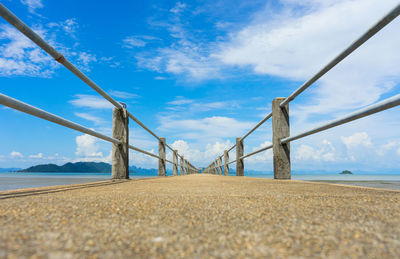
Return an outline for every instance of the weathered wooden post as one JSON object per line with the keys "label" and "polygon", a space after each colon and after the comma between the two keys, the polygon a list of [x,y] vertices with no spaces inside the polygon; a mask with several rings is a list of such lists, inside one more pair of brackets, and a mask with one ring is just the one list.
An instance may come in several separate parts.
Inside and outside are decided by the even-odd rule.
{"label": "weathered wooden post", "polygon": [[187,175],[188,171],[187,173],[186,161],[184,158],[183,163],[184,171],[184,175]]}
{"label": "weathered wooden post", "polygon": [[229,176],[229,154],[227,150],[225,150],[224,153],[224,174],[225,176]]}
{"label": "weathered wooden post", "polygon": [[180,175],[185,175],[184,172],[184,156],[181,156],[180,171]]}
{"label": "weathered wooden post", "polygon": [[175,150],[173,152],[173,175],[176,176],[178,175],[178,156],[177,152],[179,151]]}
{"label": "weathered wooden post", "polygon": [[244,176],[244,166],[243,159],[241,159],[239,158],[243,156],[243,142],[241,138],[236,138],[236,176]]}
{"label": "weathered wooden post", "polygon": [[189,171],[189,165],[187,160],[185,160],[185,170],[186,174],[187,174],[191,173]]}
{"label": "weathered wooden post", "polygon": [[283,107],[280,107],[280,103],[284,101],[287,98],[275,98],[272,103],[272,115],[273,137],[273,155],[274,175],[274,179],[291,179],[290,149],[290,144],[289,142],[282,145],[279,140],[290,136],[289,110],[289,104],[287,104]]}
{"label": "weathered wooden post", "polygon": [[223,167],[222,160],[222,156],[220,156],[219,159],[219,163],[220,175],[224,174],[223,173]]}
{"label": "weathered wooden post", "polygon": [[216,163],[216,159],[213,163],[213,174],[217,175],[218,173],[217,164]]}
{"label": "weathered wooden post", "polygon": [[121,141],[121,144],[112,144],[112,179],[129,179],[129,119],[127,111],[125,108],[119,109],[115,107],[113,111],[112,132],[112,137]]}
{"label": "weathered wooden post", "polygon": [[166,174],[165,160],[166,160],[165,146],[166,140],[165,142],[165,138],[160,138],[159,143],[159,157],[162,159],[159,159],[158,174],[158,176],[165,176]]}

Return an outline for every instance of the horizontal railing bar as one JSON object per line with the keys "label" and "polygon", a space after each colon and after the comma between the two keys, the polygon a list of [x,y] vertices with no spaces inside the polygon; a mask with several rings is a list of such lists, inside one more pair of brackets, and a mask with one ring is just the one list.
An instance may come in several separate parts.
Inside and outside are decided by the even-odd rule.
{"label": "horizontal railing bar", "polygon": [[293,100],[316,81],[349,55],[378,32],[397,17],[400,13],[400,4],[399,4],[393,9],[374,25],[343,51],[329,63],[324,67],[316,74],[312,77],[296,90],[279,105],[283,107],[288,103]]}
{"label": "horizontal railing bar", "polygon": [[229,152],[235,148],[236,146],[236,144],[234,145],[228,150],[226,151]]}
{"label": "horizontal railing bar", "polygon": [[158,159],[162,159],[162,158],[154,154],[141,149],[131,145],[129,145],[130,150],[131,149],[142,153],[153,157]]}
{"label": "horizontal railing bar", "polygon": [[243,159],[256,154],[267,150],[272,148],[273,147],[272,143],[271,145],[265,147],[250,153],[245,155],[239,158],[242,159]]}
{"label": "horizontal railing bar", "polygon": [[25,103],[18,100],[12,98],[0,93],[0,104],[31,115],[37,117],[41,118],[48,121],[67,127],[81,132],[104,140],[116,144],[120,144],[121,141],[94,131],[85,127],[65,119],[45,111]]}
{"label": "horizontal railing bar", "polygon": [[165,159],[165,161],[170,163],[173,164],[174,164],[172,161]]}
{"label": "horizontal railing bar", "polygon": [[372,105],[347,115],[341,118],[334,120],[330,122],[307,131],[287,138],[281,139],[282,144],[295,140],[326,130],[361,118],[392,108],[396,106],[400,105],[400,94],[394,96]]}
{"label": "horizontal railing bar", "polygon": [[270,118],[272,117],[272,112],[271,112],[252,129],[243,137],[240,139],[243,140],[253,132],[265,122]]}
{"label": "horizontal railing bar", "polygon": [[152,135],[157,139],[160,140],[160,138],[153,132],[148,128],[134,116],[129,112],[128,111],[128,116],[138,124],[144,129]]}
{"label": "horizontal railing bar", "polygon": [[238,160],[232,160],[234,161],[229,161],[231,162],[227,163],[228,165],[237,161]]}
{"label": "horizontal railing bar", "polygon": [[166,143],[166,147],[170,149],[172,151],[174,151],[174,149],[167,144]]}
{"label": "horizontal railing bar", "polygon": [[2,4],[0,4],[0,15],[8,22],[27,37],[33,41],[37,45],[51,56],[58,62],[65,66],[69,70],[73,73],[111,103],[118,108],[122,108],[122,106],[104,91],[96,84],[84,74],[65,58],[62,54],[57,51],[41,37],[30,28]]}

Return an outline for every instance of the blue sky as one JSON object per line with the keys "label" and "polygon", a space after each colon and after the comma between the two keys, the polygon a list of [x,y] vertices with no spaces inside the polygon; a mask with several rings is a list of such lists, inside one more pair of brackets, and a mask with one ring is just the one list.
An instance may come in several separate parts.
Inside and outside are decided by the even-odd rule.
{"label": "blue sky", "polygon": [[[47,40],[60,52],[114,98],[127,104],[131,112],[197,166],[205,166],[233,144],[236,137],[242,136],[270,112],[272,98],[287,96],[397,4],[394,0],[346,0],[217,1],[113,1],[112,4],[99,1],[6,0],[2,3]],[[291,114],[291,133],[297,133],[383,99],[400,93],[400,18],[389,25],[290,104]],[[111,136],[112,107],[95,92],[1,19],[0,24],[0,92],[7,95]],[[397,171],[400,167],[400,108],[395,108],[292,143],[292,166],[294,170],[319,170],[340,171],[345,169],[371,171]],[[62,164],[69,161],[110,161],[111,144],[5,107],[0,107],[0,167],[22,167],[44,163]],[[269,120],[245,141],[245,154],[271,143],[271,124]],[[153,137],[131,121],[131,144],[156,153],[159,145]],[[272,170],[272,153],[268,151],[245,160],[246,169]],[[132,152],[130,163],[142,167],[157,167],[155,159]]]}

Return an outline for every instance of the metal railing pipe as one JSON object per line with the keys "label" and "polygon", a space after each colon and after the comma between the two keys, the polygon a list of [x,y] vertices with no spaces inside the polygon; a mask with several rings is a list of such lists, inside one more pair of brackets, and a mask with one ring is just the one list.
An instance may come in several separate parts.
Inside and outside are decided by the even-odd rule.
{"label": "metal railing pipe", "polygon": [[271,112],[252,129],[244,136],[242,137],[242,141],[243,140],[253,132],[265,122],[270,118],[272,117],[272,112]]}
{"label": "metal railing pipe", "polygon": [[232,163],[235,163],[237,161],[235,160],[231,161],[228,163],[228,165]]}
{"label": "metal railing pipe", "polygon": [[55,60],[63,65],[82,80],[116,107],[118,108],[122,108],[122,106],[104,91],[101,88],[85,75],[71,63],[60,53],[55,50],[55,49],[36,33],[24,23],[8,9],[4,5],[0,4],[0,15],[8,22],[27,37],[33,41],[37,45],[55,59]]}
{"label": "metal railing pipe", "polygon": [[242,159],[243,159],[256,154],[267,150],[273,148],[273,147],[272,143],[271,145],[265,147],[258,150],[252,152],[241,157],[239,158]]}
{"label": "metal railing pipe", "polygon": [[394,107],[400,105],[400,94],[394,96],[372,105],[347,115],[341,118],[332,121],[323,125],[319,126],[315,128],[299,134],[282,139],[281,140],[282,144],[296,140],[328,129],[362,118]]}
{"label": "metal railing pipe", "polygon": [[78,131],[87,134],[104,140],[116,144],[121,144],[121,141],[111,137],[104,135],[93,130],[87,128],[78,124],[65,119],[45,111],[25,103],[0,93],[0,104],[31,115],[37,117]]}
{"label": "metal railing pipe", "polygon": [[139,152],[153,157],[159,159],[160,159],[162,158],[154,154],[149,152],[136,147],[131,145],[129,145],[130,150],[131,149]]}
{"label": "metal railing pipe", "polygon": [[234,145],[229,149],[227,151],[229,152],[235,148],[236,146],[236,144]]}
{"label": "metal railing pipe", "polygon": [[128,116],[144,129],[152,135],[158,140],[160,140],[160,138],[153,132],[148,128],[140,121],[134,116],[129,112],[128,111]]}
{"label": "metal railing pipe", "polygon": [[317,73],[296,90],[279,105],[283,107],[288,103],[293,100],[316,81],[330,70],[336,65],[349,55],[355,50],[368,40],[383,28],[397,17],[400,13],[400,4],[396,4],[398,5],[394,8],[380,20],[356,40],[352,43],[336,57],[324,67]]}

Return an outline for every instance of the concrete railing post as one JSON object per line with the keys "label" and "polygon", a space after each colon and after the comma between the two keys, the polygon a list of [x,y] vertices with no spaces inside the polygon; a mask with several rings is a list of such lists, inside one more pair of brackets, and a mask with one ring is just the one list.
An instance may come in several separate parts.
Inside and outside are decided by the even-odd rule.
{"label": "concrete railing post", "polygon": [[127,111],[125,108],[119,109],[115,108],[113,111],[112,132],[112,137],[121,141],[121,144],[112,144],[112,179],[129,179],[129,125],[129,119]]}
{"label": "concrete railing post", "polygon": [[243,159],[241,159],[239,158],[243,156],[243,142],[241,138],[236,138],[236,176],[244,176],[244,164]]}
{"label": "concrete railing post", "polygon": [[225,150],[224,153],[224,174],[225,176],[229,176],[229,154],[227,150]]}
{"label": "concrete railing post", "polygon": [[184,172],[184,158],[185,157],[181,156],[180,171],[180,175],[185,175]]}
{"label": "concrete railing post", "polygon": [[178,175],[178,152],[179,151],[175,150],[173,152],[173,175],[176,176]]}
{"label": "concrete railing post", "polygon": [[159,159],[158,174],[158,176],[165,176],[166,174],[165,160],[166,160],[165,146],[166,140],[165,142],[165,138],[160,138],[159,143],[159,157],[162,159]]}
{"label": "concrete railing post", "polygon": [[272,103],[272,116],[273,138],[273,155],[274,175],[274,179],[291,179],[290,149],[290,144],[289,142],[282,145],[279,140],[290,136],[289,110],[289,104],[287,104],[281,108],[280,103],[286,98],[275,98]]}

